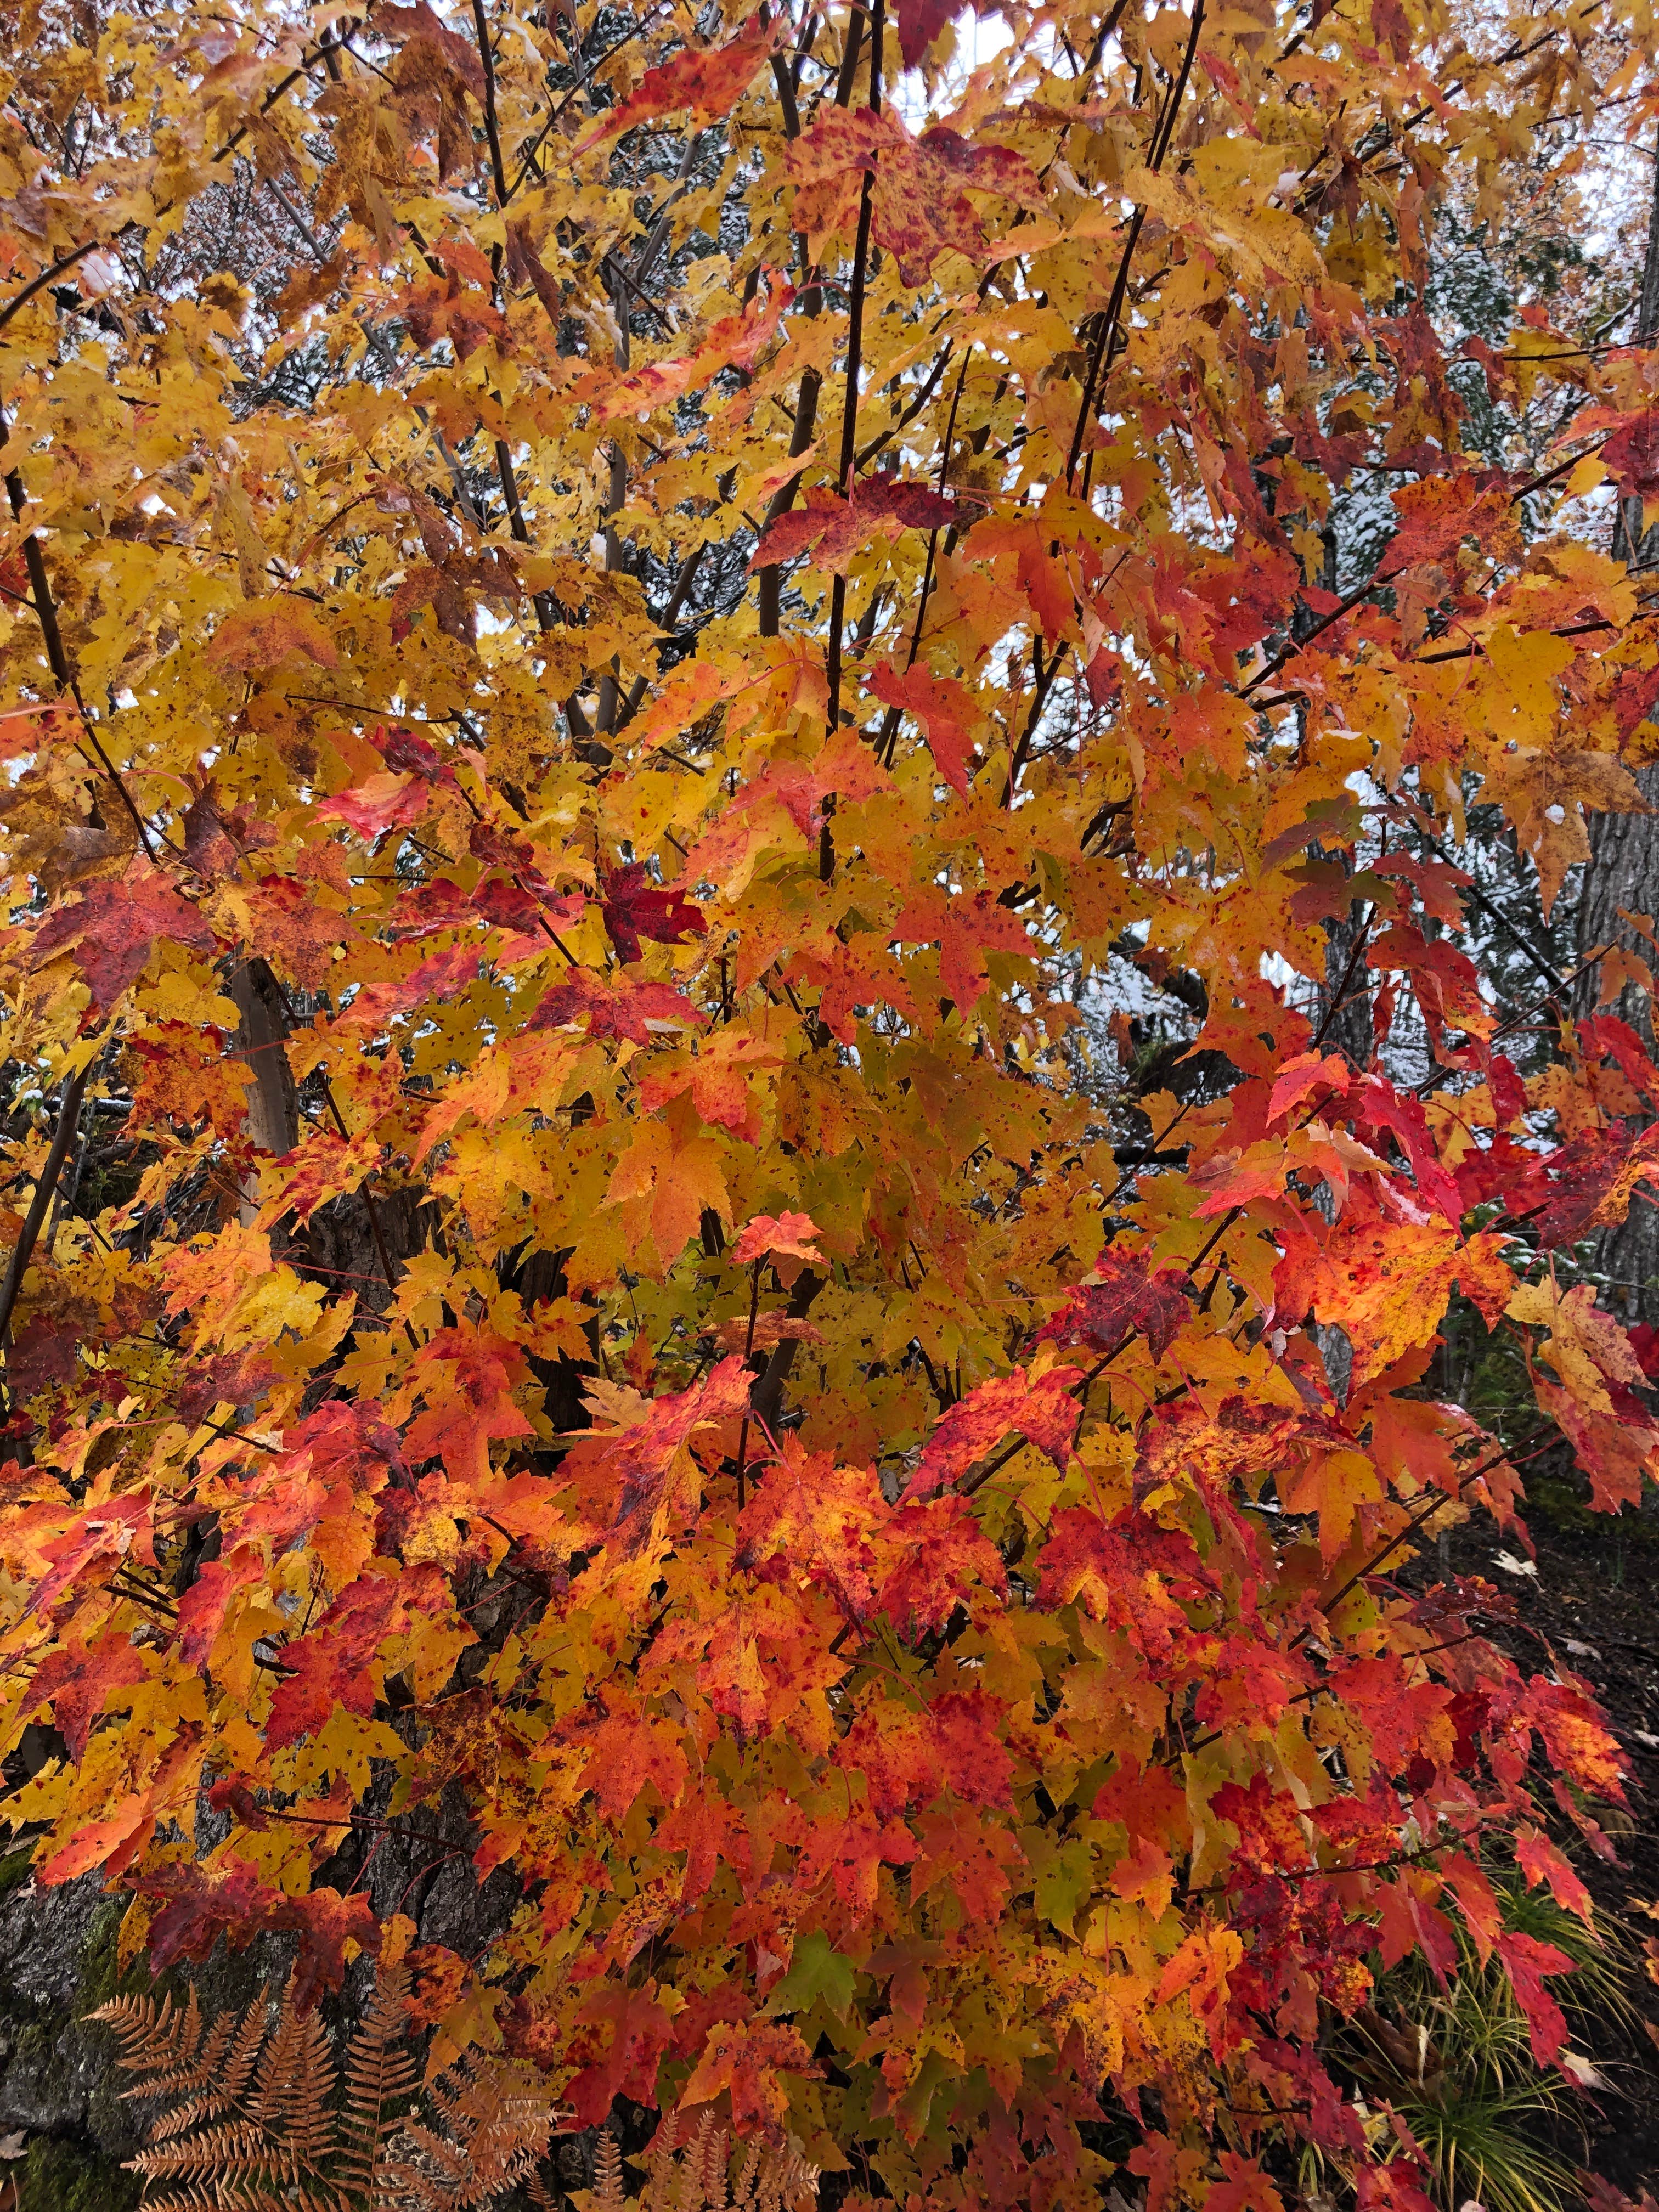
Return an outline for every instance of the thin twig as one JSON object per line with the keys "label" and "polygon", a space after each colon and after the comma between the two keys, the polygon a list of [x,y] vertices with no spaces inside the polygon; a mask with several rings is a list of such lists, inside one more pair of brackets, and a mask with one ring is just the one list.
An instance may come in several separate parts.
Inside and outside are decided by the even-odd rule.
{"label": "thin twig", "polygon": [[10,1323],[21,1288],[78,1124],[82,1097],[94,1061],[90,1056],[85,1065],[66,1080],[61,1097],[57,1123],[48,1154],[15,1245],[0,1294],[0,1350],[9,1353]]}

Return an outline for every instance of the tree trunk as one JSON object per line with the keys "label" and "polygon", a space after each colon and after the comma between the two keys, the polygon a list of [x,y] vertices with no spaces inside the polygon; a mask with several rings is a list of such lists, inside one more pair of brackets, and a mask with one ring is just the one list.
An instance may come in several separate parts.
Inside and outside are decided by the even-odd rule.
{"label": "tree trunk", "polygon": [[[240,1014],[235,1050],[247,1061],[251,1074],[246,1127],[256,1150],[279,1157],[291,1151],[299,1140],[298,1096],[284,1046],[290,1027],[279,988],[265,960],[252,957],[236,960],[230,980],[230,994]],[[258,1212],[257,1182],[250,1176],[241,1188],[240,1215],[244,1226],[251,1224]]]}
{"label": "tree trunk", "polygon": [[[1592,815],[1588,824],[1590,854],[1576,920],[1576,944],[1580,960],[1599,946],[1615,943],[1651,961],[1651,948],[1620,916],[1620,908],[1651,916],[1659,898],[1659,766],[1633,771],[1651,813]],[[1659,1323],[1659,1209],[1638,1194],[1624,1223],[1603,1231],[1597,1240],[1592,1267],[1604,1286],[1605,1302],[1630,1322]],[[1659,149],[1656,145],[1654,187],[1636,333],[1636,344],[1650,347],[1659,337]],[[1640,500],[1624,501],[1615,520],[1612,552],[1638,568],[1659,556],[1659,525],[1643,537]],[[1613,1010],[1635,1028],[1650,1050],[1655,1043],[1651,1006],[1641,992],[1627,988]],[[1598,970],[1582,977],[1575,988],[1573,1012],[1581,1017],[1593,1010],[1600,989]]]}

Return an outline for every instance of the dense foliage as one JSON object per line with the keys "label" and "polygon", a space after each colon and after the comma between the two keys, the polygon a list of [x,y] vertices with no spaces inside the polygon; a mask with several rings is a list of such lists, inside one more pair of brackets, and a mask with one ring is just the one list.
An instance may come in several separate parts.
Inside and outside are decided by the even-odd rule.
{"label": "dense foliage", "polygon": [[[1455,18],[1436,0],[989,9],[562,5],[146,9],[30,0],[0,121],[0,381],[11,516],[0,575],[4,712],[7,1449],[0,1485],[6,1803],[49,1884],[102,1870],[159,1966],[270,1929],[298,1935],[301,2004],[364,1950],[411,1974],[438,2064],[471,2038],[539,2063],[583,2126],[615,2103],[706,2105],[869,2191],[960,2205],[1090,2205],[1119,2161],[1164,2205],[1276,2212],[1301,2156],[1362,2204],[1416,2206],[1430,2179],[1408,2127],[1332,2056],[1389,1966],[1506,1976],[1540,2064],[1565,2058],[1564,1952],[1502,1908],[1493,1876],[1589,1911],[1562,1844],[1623,1794],[1617,1747],[1561,1659],[1525,1674],[1482,1633],[1504,1605],[1486,1583],[1436,1579],[1432,1538],[1474,1511],[1523,1547],[1512,1444],[1432,1389],[1449,1304],[1504,1341],[1607,1510],[1636,1506],[1659,1438],[1638,1342],[1556,1256],[1650,1196],[1659,1070],[1614,1006],[1651,981],[1627,948],[1498,1001],[1462,939],[1466,809],[1489,809],[1551,907],[1589,851],[1583,811],[1637,806],[1659,672],[1644,580],[1593,546],[1611,494],[1659,503],[1659,357],[1553,328],[1536,301],[1496,337],[1455,333],[1425,293],[1433,227],[1495,222],[1516,185],[1556,191],[1547,118],[1648,128],[1654,28],[1636,0]],[[506,1869],[516,1907],[473,1958],[369,1905],[367,1867],[460,1801],[477,1875]],[[1422,1037],[1420,1082],[1387,1055],[1396,1018]],[[1193,1050],[1158,1048],[1158,1006],[1185,1010]]]}

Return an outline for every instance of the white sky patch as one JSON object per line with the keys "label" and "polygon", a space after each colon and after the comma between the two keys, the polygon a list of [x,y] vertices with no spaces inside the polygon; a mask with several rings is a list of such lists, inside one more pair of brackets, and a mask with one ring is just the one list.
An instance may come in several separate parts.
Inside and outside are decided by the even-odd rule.
{"label": "white sky patch", "polygon": [[932,112],[935,118],[950,112],[959,101],[973,72],[995,58],[1012,42],[1012,32],[1000,14],[984,20],[968,9],[954,22],[956,46],[952,58],[938,87],[931,105],[921,70],[903,70],[891,86],[890,94],[893,108],[913,133],[920,133]]}

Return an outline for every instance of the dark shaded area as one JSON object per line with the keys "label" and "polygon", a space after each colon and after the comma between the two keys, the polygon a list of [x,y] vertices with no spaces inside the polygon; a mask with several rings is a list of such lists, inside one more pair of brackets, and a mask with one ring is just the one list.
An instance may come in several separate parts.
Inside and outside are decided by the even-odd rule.
{"label": "dark shaded area", "polygon": [[[1527,1526],[1536,1548],[1534,1575],[1516,1574],[1498,1564],[1499,1553],[1521,1559],[1522,1547],[1480,1515],[1451,1534],[1446,1550],[1453,1572],[1483,1575],[1517,1600],[1518,1622],[1484,1624],[1485,1632],[1528,1671],[1571,1670],[1581,1677],[1599,1702],[1627,1758],[1632,1777],[1628,1808],[1598,1808],[1616,1857],[1606,1860],[1584,1846],[1565,1820],[1553,1814],[1547,1824],[1590,1893],[1605,1934],[1627,1951],[1630,1965],[1626,1993],[1641,2023],[1623,2027],[1610,2020],[1592,2056],[1609,2087],[1581,2099],[1577,2125],[1558,2134],[1559,2150],[1635,2197],[1659,2175],[1659,1986],[1643,1968],[1644,1946],[1659,1927],[1659,1513],[1650,1495],[1644,1510],[1612,1517],[1587,1510],[1588,1487],[1562,1451],[1529,1468]],[[1419,1563],[1413,1581],[1433,1580],[1437,1563],[1432,1553]]]}

